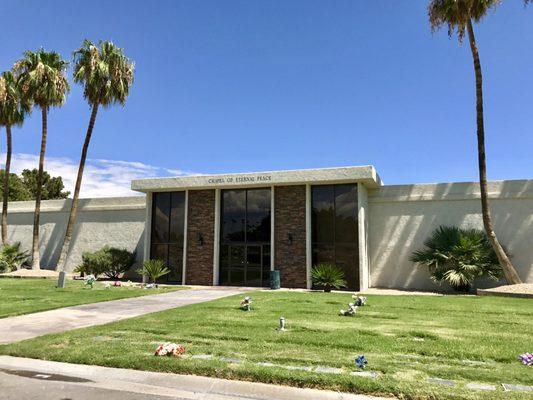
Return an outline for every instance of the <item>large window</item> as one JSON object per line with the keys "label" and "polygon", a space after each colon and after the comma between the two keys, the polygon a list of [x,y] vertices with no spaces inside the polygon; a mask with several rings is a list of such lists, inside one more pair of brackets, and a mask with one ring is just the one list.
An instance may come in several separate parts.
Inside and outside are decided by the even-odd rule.
{"label": "large window", "polygon": [[349,290],[359,290],[359,272],[357,202],[357,185],[334,185],[312,186],[312,261],[313,265],[325,262],[335,264],[345,272]]}
{"label": "large window", "polygon": [[222,190],[220,249],[220,276],[219,283],[223,285],[268,286],[270,263],[271,216],[270,189],[244,189],[240,190]]}
{"label": "large window", "polygon": [[162,259],[172,272],[165,277],[169,282],[182,283],[183,256],[184,242],[185,197],[185,192],[170,192],[154,193],[153,198],[151,244],[151,248],[150,259]]}

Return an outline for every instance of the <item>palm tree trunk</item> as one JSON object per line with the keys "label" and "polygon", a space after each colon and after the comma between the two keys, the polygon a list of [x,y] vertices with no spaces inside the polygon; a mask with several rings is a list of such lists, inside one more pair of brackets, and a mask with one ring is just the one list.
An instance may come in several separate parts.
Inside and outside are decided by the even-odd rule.
{"label": "palm tree trunk", "polygon": [[40,260],[39,237],[40,210],[42,191],[42,183],[47,136],[47,116],[48,108],[44,106],[41,107],[42,119],[42,130],[41,145],[39,161],[39,165],[36,186],[36,196],[34,218],[33,233],[32,256],[32,269],[40,269]]}
{"label": "palm tree trunk", "polygon": [[509,284],[517,284],[522,282],[515,268],[498,240],[493,226],[488,197],[485,145],[484,123],[483,102],[482,71],[472,23],[468,18],[467,25],[468,36],[474,65],[476,84],[476,102],[477,124],[478,157],[479,171],[480,189],[483,221],[486,232],[494,250],[503,269],[505,278]]}
{"label": "palm tree trunk", "polygon": [[81,186],[86,158],[94,126],[98,111],[98,104],[93,105],[89,123],[86,134],[85,140],[83,146],[80,160],[75,188],[71,205],[71,209],[67,226],[67,228],[60,256],[56,269],[57,271],[65,270],[66,263],[68,255],[73,232],[76,221],[78,205],[79,194]]}
{"label": "palm tree trunk", "polygon": [[2,210],[1,233],[3,246],[4,245],[8,244],[7,235],[8,235],[7,218],[8,208],[9,186],[9,179],[10,169],[12,150],[12,143],[11,126],[6,124],[7,150],[5,168],[5,172],[3,186],[3,201]]}

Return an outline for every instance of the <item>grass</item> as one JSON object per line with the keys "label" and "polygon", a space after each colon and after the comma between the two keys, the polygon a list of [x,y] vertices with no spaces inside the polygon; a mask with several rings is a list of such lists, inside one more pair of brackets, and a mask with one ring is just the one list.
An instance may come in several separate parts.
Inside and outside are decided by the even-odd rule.
{"label": "grass", "polygon": [[[489,399],[514,398],[532,398],[530,394],[503,392],[500,383],[533,385],[533,371],[517,362],[517,355],[533,349],[533,301],[525,299],[461,296],[370,296],[367,306],[360,308],[356,317],[343,317],[336,315],[351,299],[350,294],[259,291],[251,293],[254,310],[247,312],[239,309],[240,296],[169,310],[111,324],[41,337],[11,345],[1,346],[0,353],[11,355],[87,364],[156,371],[192,374],[366,393],[425,399],[444,398]],[[157,345],[167,341],[186,345],[187,355],[180,358],[154,357],[153,353]],[[381,372],[381,377],[375,380],[351,376],[348,372],[354,370],[354,357],[364,353],[369,361],[368,370]],[[255,365],[258,362],[269,362],[283,366],[324,366],[342,368],[347,372],[338,375]],[[464,386],[467,382],[489,383],[498,386],[497,392],[469,391]],[[457,386],[449,387],[426,383],[428,377],[456,380]],[[281,315],[286,318],[288,331],[282,333],[276,329]],[[245,360],[240,365],[224,362],[216,357],[231,357]],[[212,354],[216,358],[210,360],[189,358],[193,354]]]}
{"label": "grass", "polygon": [[64,289],[58,289],[56,280],[48,279],[21,279],[1,278],[0,283],[0,318],[54,309],[64,307],[140,296],[177,290],[179,288],[165,288],[145,290],[135,287],[113,287],[106,289],[103,283],[97,281],[93,289],[85,288],[84,282],[78,281],[68,281]]}

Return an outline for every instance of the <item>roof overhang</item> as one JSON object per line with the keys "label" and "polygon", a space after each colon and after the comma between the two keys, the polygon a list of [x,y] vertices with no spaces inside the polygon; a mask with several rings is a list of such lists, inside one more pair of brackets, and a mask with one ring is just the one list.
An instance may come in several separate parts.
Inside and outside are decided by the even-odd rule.
{"label": "roof overhang", "polygon": [[133,180],[131,184],[132,190],[146,193],[150,192],[173,191],[192,189],[201,189],[224,188],[281,186],[285,185],[361,183],[368,188],[378,188],[382,183],[373,166],[356,166],[354,167],[346,167],[315,169],[291,170],[228,174],[204,175],[196,175],[176,177],[153,178]]}

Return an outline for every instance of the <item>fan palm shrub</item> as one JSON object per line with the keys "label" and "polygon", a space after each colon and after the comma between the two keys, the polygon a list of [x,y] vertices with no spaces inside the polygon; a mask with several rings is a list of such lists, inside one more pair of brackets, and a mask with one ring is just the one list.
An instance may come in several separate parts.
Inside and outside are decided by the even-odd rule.
{"label": "fan palm shrub", "polygon": [[[522,283],[520,276],[497,238],[492,219],[488,195],[484,121],[483,84],[482,71],[478,46],[476,41],[473,23],[478,23],[491,11],[501,4],[501,0],[431,0],[428,7],[429,21],[433,31],[446,25],[450,37],[456,32],[460,43],[467,36],[474,66],[476,97],[476,109],[478,168],[479,172],[480,193],[483,224],[489,240],[500,263],[503,268],[504,276],[509,284],[517,284]],[[524,0],[524,4],[528,4],[532,0]]]}
{"label": "fan palm shrub", "polygon": [[129,94],[130,87],[133,83],[134,73],[134,64],[125,55],[123,50],[109,41],[100,42],[98,46],[88,40],[84,40],[82,47],[74,52],[74,82],[84,85],[84,96],[91,108],[91,113],[82,149],[66,232],[56,270],[63,270],[66,264],[73,232],[77,216],[78,202],[86,159],[99,107],[108,107],[114,104],[124,105]]}
{"label": "fan palm shrub", "polygon": [[170,273],[171,271],[166,266],[164,261],[156,259],[152,260],[148,260],[143,263],[143,267],[138,270],[138,273],[149,278],[150,281],[155,284],[157,279]]}
{"label": "fan palm shrub", "polygon": [[13,70],[17,79],[17,86],[24,101],[28,101],[40,108],[42,120],[41,143],[37,180],[37,187],[33,227],[32,258],[32,269],[40,269],[39,229],[44,165],[48,131],[47,127],[48,117],[48,112],[51,107],[58,107],[63,105],[70,88],[65,73],[68,63],[61,58],[60,54],[42,49],[35,52],[26,51],[23,58],[15,63]]}
{"label": "fan palm shrub", "polygon": [[28,264],[29,254],[27,251],[21,250],[21,242],[17,242],[10,245],[8,244],[3,245],[0,250],[0,273],[10,272],[19,269],[24,266]]}
{"label": "fan palm shrub", "polygon": [[311,274],[312,280],[314,286],[322,288],[325,292],[329,292],[333,289],[339,289],[343,287],[346,287],[347,283],[345,279],[345,275],[343,270],[333,264],[327,263],[320,263],[312,268]]}
{"label": "fan palm shrub", "polygon": [[412,253],[410,260],[416,264],[428,267],[433,281],[438,283],[445,282],[457,291],[469,291],[476,278],[487,277],[493,280],[499,280],[502,275],[502,269],[496,254],[484,231],[476,229],[462,229],[457,227],[439,226],[424,243],[425,248]]}

